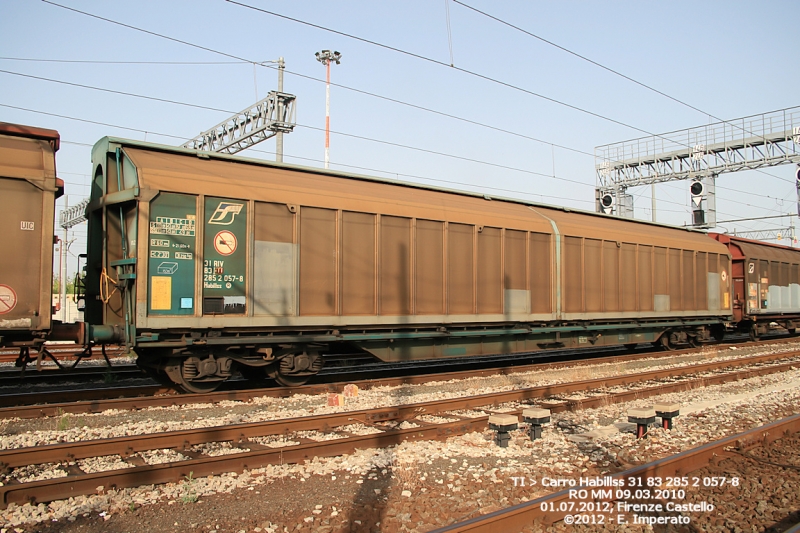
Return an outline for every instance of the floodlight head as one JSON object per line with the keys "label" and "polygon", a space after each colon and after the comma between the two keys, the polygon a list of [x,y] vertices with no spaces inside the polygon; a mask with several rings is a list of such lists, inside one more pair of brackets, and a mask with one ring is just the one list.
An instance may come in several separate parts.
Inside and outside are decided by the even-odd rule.
{"label": "floodlight head", "polygon": [[337,51],[323,50],[322,51],[315,53],[316,59],[324,65],[327,65],[331,62],[335,62],[336,64],[340,64],[342,54]]}

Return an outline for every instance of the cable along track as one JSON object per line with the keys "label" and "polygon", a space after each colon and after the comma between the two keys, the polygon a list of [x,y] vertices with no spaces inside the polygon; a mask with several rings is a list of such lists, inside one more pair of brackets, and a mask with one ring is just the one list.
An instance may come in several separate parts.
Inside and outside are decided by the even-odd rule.
{"label": "cable along track", "polygon": [[[616,377],[590,380],[398,406],[254,423],[205,428],[12,449],[0,452],[0,466],[5,473],[25,466],[57,463],[66,475],[52,479],[19,483],[11,476],[10,482],[0,487],[0,504],[41,502],[94,493],[100,485],[106,490],[179,481],[189,476],[206,476],[252,469],[271,464],[295,463],[317,456],[334,456],[348,454],[359,448],[385,447],[412,440],[439,440],[487,428],[488,414],[496,412],[519,414],[530,400],[550,398],[555,395],[582,392],[587,396],[577,400],[553,402],[549,407],[554,411],[587,408],[732,381],[789,370],[798,366],[800,359],[784,362],[775,361],[787,358],[787,354],[771,354],[738,361],[717,362]],[[114,470],[91,473],[83,472],[76,462],[83,459],[116,455],[125,467]],[[148,465],[137,455],[149,450],[176,450],[185,459],[163,464]],[[214,456],[192,451],[192,447],[208,443],[230,443],[237,453]],[[597,389],[637,383],[635,389],[609,394]],[[754,367],[713,374],[708,373],[726,367],[738,367],[746,364]],[[477,410],[484,416],[468,417],[452,413],[465,410]],[[677,369],[686,379],[659,384],[656,380],[675,377]],[[273,447],[259,443],[264,437],[289,445]],[[323,432],[322,440],[297,435],[309,431]],[[364,425],[368,434],[362,434],[354,425]],[[433,420],[432,415],[445,420]]]}

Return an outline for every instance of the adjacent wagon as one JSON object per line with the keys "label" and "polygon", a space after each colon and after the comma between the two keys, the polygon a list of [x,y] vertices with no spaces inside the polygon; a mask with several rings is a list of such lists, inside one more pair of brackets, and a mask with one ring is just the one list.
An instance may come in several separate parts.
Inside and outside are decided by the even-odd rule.
{"label": "adjacent wagon", "polygon": [[769,330],[770,324],[776,323],[793,333],[800,324],[800,251],[790,247],[756,241],[723,234],[710,234],[713,238],[727,246],[732,257],[733,299],[733,308],[734,320],[738,329],[749,334],[753,341]]}
{"label": "adjacent wagon", "polygon": [[52,300],[55,199],[63,194],[64,183],[56,177],[55,153],[59,148],[60,139],[58,131],[0,122],[0,242],[3,248],[0,252],[0,346],[13,346],[25,349],[40,347],[51,330]]}

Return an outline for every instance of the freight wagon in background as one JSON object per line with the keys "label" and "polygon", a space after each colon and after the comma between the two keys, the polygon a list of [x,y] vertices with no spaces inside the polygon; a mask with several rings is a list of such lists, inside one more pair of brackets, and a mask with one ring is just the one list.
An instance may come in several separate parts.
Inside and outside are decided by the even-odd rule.
{"label": "freight wagon in background", "polygon": [[733,309],[734,319],[738,330],[749,333],[751,339],[755,340],[770,329],[770,323],[776,323],[793,333],[800,324],[800,251],[793,248],[750,240],[728,235],[711,233],[710,236],[727,246],[732,257],[733,299]]}
{"label": "freight wagon in background", "polygon": [[2,248],[0,252],[0,346],[14,346],[26,350],[33,348],[38,350],[51,330],[54,233],[55,199],[63,194],[64,182],[56,177],[55,152],[59,149],[60,137],[57,131],[0,122],[0,241]]}
{"label": "freight wagon in background", "polygon": [[556,347],[581,347],[659,342],[666,347],[720,338],[731,316],[730,281],[731,264],[728,249],[703,233],[506,199],[400,183],[380,179],[106,137],[93,148],[85,314],[91,342],[119,342],[136,351],[140,365],[190,391],[212,390],[239,368],[247,376],[269,376],[286,385],[301,384],[321,369],[325,354],[357,349],[386,361],[525,352]]}

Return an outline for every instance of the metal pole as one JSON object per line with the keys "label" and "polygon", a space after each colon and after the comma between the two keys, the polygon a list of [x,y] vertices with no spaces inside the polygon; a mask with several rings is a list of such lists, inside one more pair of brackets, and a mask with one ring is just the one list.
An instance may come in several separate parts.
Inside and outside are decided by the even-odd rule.
{"label": "metal pole", "polygon": [[326,62],[326,120],[325,143],[325,154],[324,161],[325,169],[329,169],[329,138],[330,132],[329,128],[330,124],[330,60]]}
{"label": "metal pole", "polygon": [[[66,248],[68,240],[68,230],[65,226],[64,230],[64,234],[60,249],[61,263],[60,297],[61,313],[61,319],[62,323],[66,323],[67,319],[66,304],[66,291],[67,263]],[[65,194],[64,199],[65,204],[64,207],[65,212],[68,208],[68,196]]]}
{"label": "metal pole", "polygon": [[[283,132],[279,131],[276,135],[276,162],[283,162]],[[279,57],[278,62],[278,92],[283,93],[283,80],[285,65],[284,57]],[[277,115],[283,121],[283,105],[279,103]],[[280,103],[282,100],[278,99]]]}
{"label": "metal pole", "polygon": [[655,183],[651,183],[651,206],[652,218],[652,222],[656,222],[656,200],[655,187]]}
{"label": "metal pole", "polygon": [[337,51],[323,50],[315,54],[317,59],[326,66],[326,116],[325,139],[325,156],[324,161],[325,169],[329,169],[330,119],[330,70],[331,62],[334,61],[339,65],[342,54]]}

